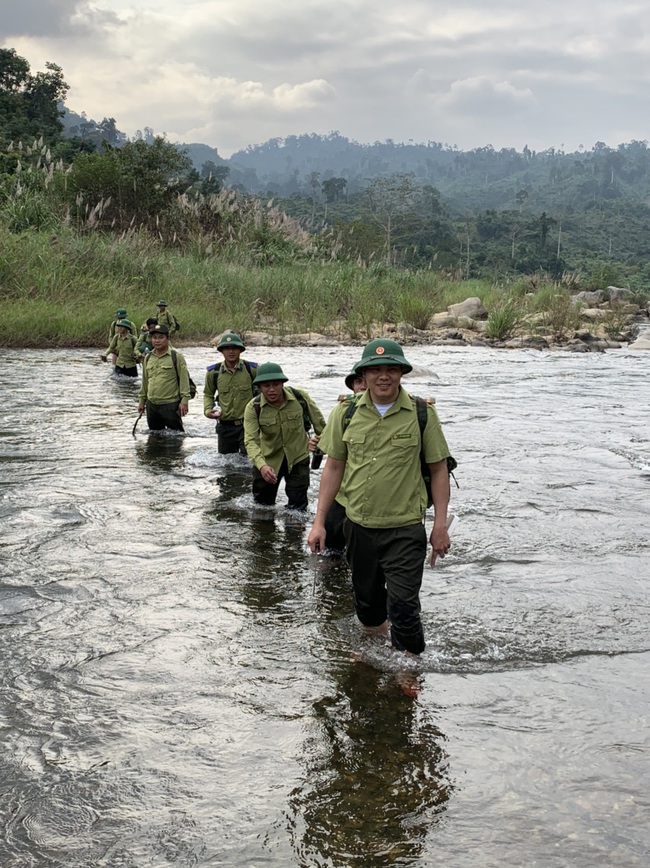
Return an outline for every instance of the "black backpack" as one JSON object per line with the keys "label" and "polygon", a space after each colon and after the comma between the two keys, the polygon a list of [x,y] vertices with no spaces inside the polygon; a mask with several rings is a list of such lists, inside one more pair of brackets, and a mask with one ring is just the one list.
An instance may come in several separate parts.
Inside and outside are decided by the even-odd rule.
{"label": "black backpack", "polygon": [[[415,404],[417,415],[421,441],[420,456],[420,468],[422,477],[425,483],[427,494],[427,509],[433,505],[430,486],[431,478],[428,465],[425,460],[422,445],[423,434],[428,421],[427,400],[420,397],[409,395],[411,401]],[[343,427],[344,431],[348,426],[357,408],[359,399],[356,395],[347,399],[348,407],[343,419]],[[448,472],[458,487],[458,483],[453,473],[457,466],[457,462],[451,455],[446,458]]]}

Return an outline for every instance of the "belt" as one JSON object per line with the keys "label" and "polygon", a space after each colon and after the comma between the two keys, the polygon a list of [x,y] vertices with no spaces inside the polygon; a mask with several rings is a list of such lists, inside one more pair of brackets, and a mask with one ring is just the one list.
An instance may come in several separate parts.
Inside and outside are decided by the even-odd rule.
{"label": "belt", "polygon": [[219,418],[219,424],[227,426],[239,426],[239,427],[243,425],[243,419],[229,420]]}

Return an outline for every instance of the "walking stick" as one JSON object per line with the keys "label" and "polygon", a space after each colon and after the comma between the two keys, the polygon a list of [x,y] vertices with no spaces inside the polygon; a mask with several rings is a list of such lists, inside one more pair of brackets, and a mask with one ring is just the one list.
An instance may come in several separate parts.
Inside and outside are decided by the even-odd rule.
{"label": "walking stick", "polygon": [[136,429],[139,422],[143,415],[144,411],[140,411],[140,412],[136,420],[132,430],[132,436],[135,437],[136,435]]}

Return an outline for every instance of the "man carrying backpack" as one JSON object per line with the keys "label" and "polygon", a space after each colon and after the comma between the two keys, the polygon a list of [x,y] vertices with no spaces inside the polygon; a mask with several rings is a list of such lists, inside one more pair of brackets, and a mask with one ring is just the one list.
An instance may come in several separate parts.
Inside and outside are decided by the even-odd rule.
{"label": "man carrying backpack", "polygon": [[151,335],[153,351],[145,356],[142,368],[142,382],[139,397],[139,412],[143,413],[146,407],[147,423],[150,430],[161,430],[165,428],[184,432],[182,418],[188,413],[190,396],[190,380],[186,361],[182,355],[169,346],[169,332],[167,326],[159,324],[152,328]]}
{"label": "man carrying backpack", "polygon": [[108,347],[100,357],[105,363],[111,355],[115,363],[114,373],[122,376],[137,377],[137,363],[140,357],[136,344],[136,339],[131,332],[130,327],[131,323],[127,320],[119,320],[116,325],[116,333],[110,341]]}
{"label": "man carrying backpack", "polygon": [[[246,451],[253,464],[253,496],[256,503],[269,506],[275,503],[280,482],[284,478],[289,509],[306,510],[308,502],[307,495],[309,483],[309,453],[317,448],[318,438],[325,426],[325,421],[319,409],[305,391],[285,386],[288,379],[279,364],[268,362],[258,367],[254,385],[260,388],[261,394],[248,403],[244,413],[244,430]],[[316,435],[310,438],[307,432],[312,427]]]}
{"label": "man carrying backpack", "polygon": [[[240,356],[246,349],[240,337],[232,332],[226,332],[219,338],[217,349],[223,356],[223,362],[209,366],[206,373],[203,394],[204,415],[208,418],[217,420],[216,429],[217,434],[218,452],[222,454],[237,453],[245,454],[243,418],[246,406],[258,391],[253,385],[257,370],[257,363],[241,360]],[[219,407],[215,406],[217,400]]]}
{"label": "man carrying backpack", "polygon": [[333,409],[318,446],[329,456],[322,472],[316,517],[307,541],[312,551],[323,551],[326,546],[325,520],[345,474],[347,560],[351,566],[356,612],[365,632],[388,636],[389,621],[391,642],[395,648],[417,654],[424,650],[425,644],[421,621],[419,596],[427,545],[424,520],[427,504],[427,494],[421,467],[421,452],[430,473],[430,485],[434,511],[434,523],[430,538],[434,557],[444,557],[451,546],[446,526],[449,497],[449,481],[447,461],[450,454],[434,405],[427,405],[427,423],[421,434],[416,403],[401,385],[402,375],[412,370],[399,344],[391,339],[377,339],[367,345],[354,369],[365,376],[366,391],[356,399],[355,411],[350,419],[349,405],[342,403]]}
{"label": "man carrying backpack", "polygon": [[173,313],[168,308],[167,302],[164,300],[160,300],[157,304],[157,312],[156,317],[158,324],[166,326],[170,336],[173,336],[176,332],[180,330],[180,324]]}

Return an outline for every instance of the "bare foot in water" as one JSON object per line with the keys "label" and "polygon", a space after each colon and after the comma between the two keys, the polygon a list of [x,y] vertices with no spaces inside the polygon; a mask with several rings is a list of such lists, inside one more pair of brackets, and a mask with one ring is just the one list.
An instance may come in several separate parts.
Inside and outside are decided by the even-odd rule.
{"label": "bare foot in water", "polygon": [[396,683],[401,693],[409,698],[416,699],[422,690],[422,685],[420,677],[414,672],[401,670],[396,673],[395,678]]}

